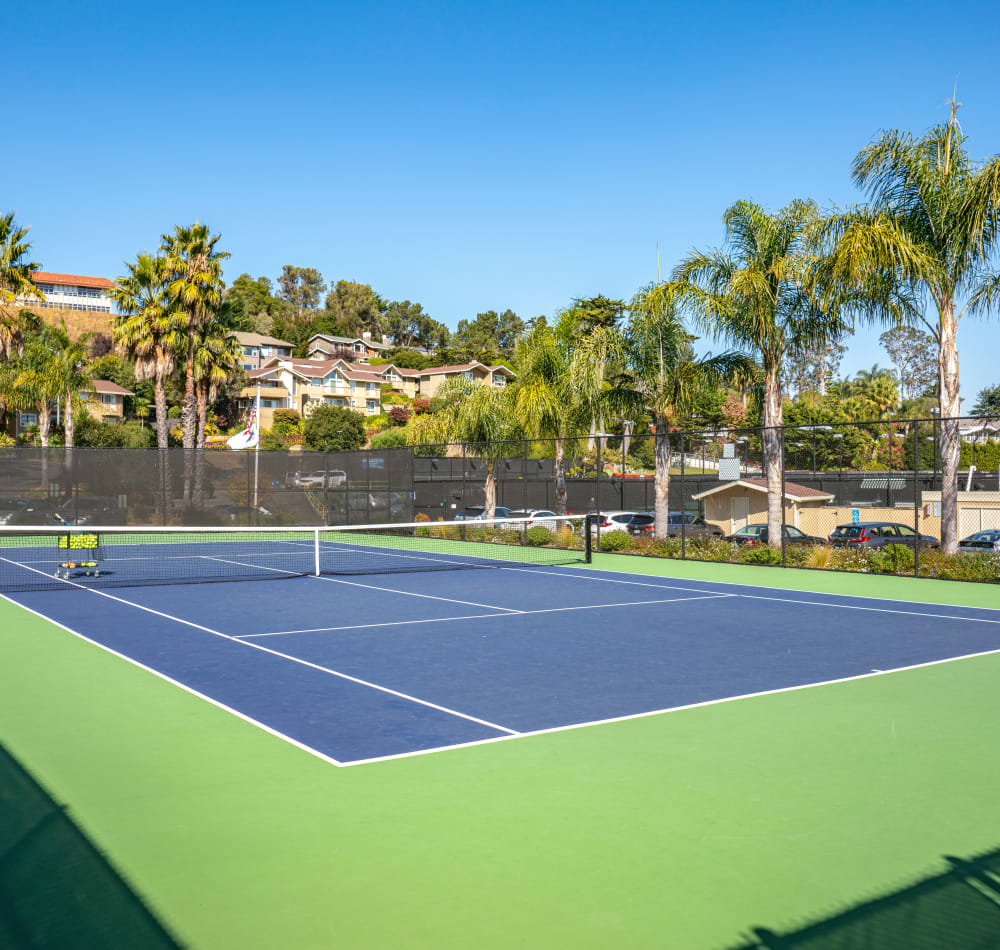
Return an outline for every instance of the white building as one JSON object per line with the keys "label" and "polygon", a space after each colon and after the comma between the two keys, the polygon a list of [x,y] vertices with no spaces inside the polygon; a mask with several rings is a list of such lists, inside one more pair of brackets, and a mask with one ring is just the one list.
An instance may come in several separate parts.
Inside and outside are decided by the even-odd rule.
{"label": "white building", "polygon": [[105,278],[36,271],[31,276],[38,289],[45,295],[45,300],[41,301],[34,298],[21,298],[24,305],[33,309],[56,309],[86,311],[111,314],[112,310],[112,303],[107,291],[115,286],[114,282]]}

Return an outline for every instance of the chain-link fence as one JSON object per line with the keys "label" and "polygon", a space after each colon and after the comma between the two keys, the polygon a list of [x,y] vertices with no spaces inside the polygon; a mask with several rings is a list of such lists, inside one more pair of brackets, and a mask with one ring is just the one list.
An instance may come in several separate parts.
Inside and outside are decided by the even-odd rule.
{"label": "chain-link fence", "polygon": [[[347,452],[21,448],[0,449],[0,524],[50,523],[61,517],[74,524],[353,524],[476,517],[492,500],[499,512],[533,510],[592,515],[595,549],[694,559],[986,580],[1000,578],[1000,421],[985,419],[932,419],[790,426],[770,431],[759,428],[656,432],[638,428],[566,439],[525,439],[501,443],[424,445]],[[948,553],[949,541],[958,542],[958,553]],[[957,460],[941,447],[957,447]]]}

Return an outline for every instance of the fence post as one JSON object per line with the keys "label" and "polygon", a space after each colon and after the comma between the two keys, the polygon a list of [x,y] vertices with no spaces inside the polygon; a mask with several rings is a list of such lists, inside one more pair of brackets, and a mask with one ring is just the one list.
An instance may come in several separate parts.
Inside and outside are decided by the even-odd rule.
{"label": "fence post", "polygon": [[786,555],[786,540],[785,536],[786,518],[786,486],[785,463],[785,426],[779,428],[780,445],[779,460],[781,471],[781,560],[783,568],[787,566]]}
{"label": "fence post", "polygon": [[[685,522],[686,500],[685,473],[685,443],[683,429],[680,433],[680,485],[681,503],[680,507],[681,513],[681,560],[686,559],[686,531]],[[667,531],[669,539],[669,509],[668,512],[668,527]],[[669,508],[669,492],[668,494],[668,510]],[[668,460],[668,472],[669,470],[669,458]]]}
{"label": "fence post", "polygon": [[913,465],[914,485],[913,489],[914,509],[914,528],[916,536],[914,543],[914,577],[919,576],[920,523],[920,496],[919,473],[919,424],[914,421],[913,430]]}

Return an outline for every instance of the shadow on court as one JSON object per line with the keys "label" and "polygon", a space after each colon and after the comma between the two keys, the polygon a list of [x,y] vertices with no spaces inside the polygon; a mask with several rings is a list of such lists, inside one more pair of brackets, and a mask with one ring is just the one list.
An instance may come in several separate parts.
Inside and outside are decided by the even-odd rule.
{"label": "shadow on court", "polygon": [[58,805],[4,747],[0,746],[0,941],[2,947],[17,950],[45,950],[70,947],[81,950],[115,947],[136,947],[171,950],[180,946],[68,815],[66,807]]}
{"label": "shadow on court", "polygon": [[1000,852],[1000,848],[967,860],[945,855],[947,870],[898,890],[858,904],[828,918],[783,933],[760,927],[750,929],[754,936],[730,950],[960,950],[983,950],[1000,947]]}

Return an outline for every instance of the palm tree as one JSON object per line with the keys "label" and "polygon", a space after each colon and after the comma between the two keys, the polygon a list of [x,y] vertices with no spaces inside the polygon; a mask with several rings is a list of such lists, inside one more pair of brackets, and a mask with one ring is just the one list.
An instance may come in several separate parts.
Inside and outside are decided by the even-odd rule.
{"label": "palm tree", "polygon": [[[59,327],[50,329],[50,339],[53,349],[52,358],[49,364],[49,372],[65,398],[64,431],[65,447],[69,450],[74,447],[74,426],[73,409],[79,398],[78,393],[92,378],[87,368],[86,344],[90,335],[85,334],[71,341],[64,320]],[[71,457],[67,454],[67,460]]]}
{"label": "palm tree", "polygon": [[34,298],[44,301],[45,297],[33,282],[31,274],[40,266],[26,259],[32,246],[26,239],[29,229],[17,227],[12,213],[0,216],[0,358],[9,359],[12,355],[23,351],[25,327],[21,301],[27,298]]}
{"label": "palm tree", "polygon": [[185,448],[194,448],[196,443],[197,402],[195,390],[195,370],[196,336],[212,319],[222,304],[224,287],[220,263],[230,255],[215,249],[221,235],[211,235],[208,226],[196,223],[188,227],[176,226],[173,234],[162,234],[160,250],[166,255],[168,276],[168,292],[172,303],[184,316],[184,327],[187,339],[185,350],[185,397],[182,410],[183,443]]}
{"label": "palm tree", "polygon": [[485,518],[490,519],[495,516],[496,500],[496,484],[495,473],[496,465],[508,452],[508,442],[519,437],[522,433],[515,421],[512,394],[505,388],[500,388],[485,384],[473,384],[467,396],[449,409],[442,411],[448,415],[444,421],[450,439],[467,444],[465,448],[485,461]]}
{"label": "palm tree", "polygon": [[167,449],[169,442],[169,425],[165,387],[166,381],[175,370],[177,354],[185,342],[181,319],[170,307],[166,289],[168,272],[165,258],[141,253],[134,264],[127,264],[129,275],[118,279],[110,294],[121,313],[112,317],[111,326],[114,343],[120,352],[135,360],[135,374],[138,379],[152,379],[154,384],[155,424],[159,449]]}
{"label": "palm tree", "polygon": [[888,286],[920,303],[913,318],[924,322],[937,342],[941,425],[942,493],[941,520],[943,550],[955,554],[958,542],[958,471],[960,460],[959,418],[960,412],[957,327],[964,314],[986,313],[1000,306],[1000,274],[993,269],[1000,240],[1000,154],[983,163],[972,162],[965,147],[965,136],[956,119],[959,104],[952,98],[949,122],[936,126],[919,139],[898,130],[886,131],[854,157],[853,180],[868,194],[869,204],[829,218],[823,231],[829,276],[854,291],[876,300],[881,289]]}
{"label": "palm tree", "polygon": [[788,349],[839,335],[845,329],[835,297],[824,307],[819,305],[811,291],[812,275],[811,235],[819,220],[818,207],[811,201],[796,200],[774,214],[750,201],[739,201],[725,212],[726,248],[693,253],[674,270],[676,282],[670,290],[694,315],[696,323],[717,339],[757,356],[763,375],[763,457],[768,486],[768,529],[773,544],[781,538],[782,506],[782,365]]}
{"label": "palm tree", "polygon": [[194,362],[197,414],[196,446],[204,449],[206,442],[205,433],[208,407],[217,397],[218,389],[232,378],[242,373],[242,352],[239,344],[228,327],[217,321],[203,327],[195,338]]}
{"label": "palm tree", "polygon": [[149,415],[149,400],[141,397],[138,397],[133,400],[135,415],[139,418],[141,427],[144,427],[144,421]]}
{"label": "palm tree", "polygon": [[724,384],[745,385],[755,381],[757,367],[748,357],[735,351],[697,359],[692,344],[695,337],[687,331],[681,318],[677,288],[668,284],[650,286],[638,293],[630,305],[630,318],[625,337],[626,369],[613,386],[611,398],[636,419],[649,418],[653,424],[655,452],[654,537],[667,538],[669,525],[669,488],[671,445],[671,430],[690,417],[698,396],[708,387]]}
{"label": "palm tree", "polygon": [[557,514],[565,514],[567,503],[565,441],[579,432],[581,420],[581,407],[574,381],[572,362],[566,348],[560,345],[552,328],[542,318],[537,321],[528,335],[519,341],[515,361],[519,369],[517,382],[513,389],[513,407],[517,417],[521,420],[529,437],[553,439],[554,450],[555,510]]}

